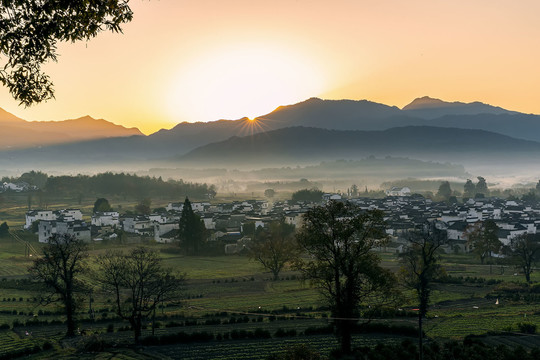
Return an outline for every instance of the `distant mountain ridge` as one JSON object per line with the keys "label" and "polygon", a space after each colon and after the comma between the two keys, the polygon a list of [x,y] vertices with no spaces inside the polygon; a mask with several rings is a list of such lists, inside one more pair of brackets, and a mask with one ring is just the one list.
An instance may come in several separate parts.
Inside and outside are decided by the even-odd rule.
{"label": "distant mountain ridge", "polygon": [[0,126],[2,130],[2,141],[0,144],[0,150],[18,149],[84,141],[97,139],[136,136],[144,135],[136,128],[128,128],[118,125],[112,123],[103,119],[95,119],[87,115],[80,118],[61,121],[28,121],[21,119],[10,113],[0,108]]}
{"label": "distant mountain ridge", "polygon": [[508,114],[520,114],[517,112],[508,110],[476,101],[471,103],[455,102],[448,102],[426,96],[419,98],[417,98],[409,104],[402,108],[402,110],[415,117],[419,117],[425,119],[433,119],[444,116],[451,115],[468,115],[489,114],[493,115]]}
{"label": "distant mountain ridge", "polygon": [[294,161],[313,162],[340,159],[356,159],[372,155],[379,156],[406,156],[423,160],[450,161],[460,161],[472,158],[491,158],[495,157],[506,158],[527,154],[532,157],[540,158],[540,143],[512,138],[507,136],[481,130],[476,130],[421,126],[409,126],[379,131],[354,131],[299,127],[285,128],[243,137],[232,137],[227,140],[202,146],[179,158],[184,163],[203,165],[229,164],[237,166],[249,163],[294,163]]}
{"label": "distant mountain ridge", "polygon": [[[195,161],[198,155],[206,162],[210,156],[225,163],[237,152],[245,152],[238,155],[239,160],[252,151],[248,141],[256,141],[260,146],[253,149],[253,154],[259,154],[259,158],[271,159],[275,166],[280,157],[292,163],[296,159],[314,159],[314,154],[328,160],[347,155],[363,156],[369,154],[412,156],[422,159],[453,161],[453,155],[465,156],[467,151],[473,151],[476,157],[495,153],[505,156],[504,151],[515,155],[530,151],[536,154],[536,144],[529,141],[540,142],[540,116],[524,114],[477,102],[471,103],[449,102],[422,96],[401,109],[366,100],[325,100],[314,98],[295,104],[280,107],[255,119],[221,120],[204,123],[181,123],[169,130],[162,130],[144,137],[138,130],[119,127],[120,137],[113,131],[99,132],[103,128],[111,129],[117,125],[87,117],[59,122],[30,123],[0,110],[0,125],[10,141],[31,143],[33,147],[25,149],[6,148],[4,142],[0,145],[4,151],[0,159],[11,159],[3,163],[16,164],[33,161],[39,164],[50,161],[62,164],[87,162],[94,164],[116,164],[153,162],[157,164],[181,158],[185,161]],[[337,132],[343,141],[325,142],[323,135],[313,135],[320,130],[330,131],[325,135],[332,139]],[[267,154],[260,153],[265,137],[272,138],[274,148],[266,148]],[[371,144],[372,154],[353,141]],[[213,155],[211,149],[219,144],[229,147],[222,148]],[[304,142],[310,135],[316,146]],[[427,114],[444,115],[434,118],[423,118]],[[49,139],[62,139],[56,143],[43,143]],[[77,134],[82,127],[87,137]],[[21,124],[33,124],[21,131]],[[463,139],[468,139],[469,143],[459,143]],[[80,137],[70,136],[67,131]]]}

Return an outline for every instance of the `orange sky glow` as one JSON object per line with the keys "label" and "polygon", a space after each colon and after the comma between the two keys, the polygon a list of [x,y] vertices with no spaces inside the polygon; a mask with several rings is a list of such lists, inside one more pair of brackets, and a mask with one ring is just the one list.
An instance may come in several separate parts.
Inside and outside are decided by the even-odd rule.
{"label": "orange sky glow", "polygon": [[401,107],[418,97],[427,95],[449,101],[479,101],[522,112],[540,114],[540,28],[537,24],[540,2],[533,0],[514,2],[499,0],[409,0],[364,0],[277,0],[273,1],[251,0],[131,0],[135,19],[124,27],[124,34],[103,33],[87,43],[60,44],[58,62],[46,65],[46,70],[56,85],[56,99],[28,108],[18,106],[4,87],[0,89],[0,107],[26,120],[61,120],[89,115],[129,127],[135,126],[148,134],[184,121],[206,121],[258,116],[272,111],[275,107],[302,101],[310,97],[333,99],[365,99]]}

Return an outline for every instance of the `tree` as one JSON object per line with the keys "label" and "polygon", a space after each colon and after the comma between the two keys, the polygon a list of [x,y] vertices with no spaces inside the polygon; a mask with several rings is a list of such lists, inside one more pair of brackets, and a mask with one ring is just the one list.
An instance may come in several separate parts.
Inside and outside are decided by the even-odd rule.
{"label": "tree", "polygon": [[256,222],[251,221],[249,222],[247,222],[242,225],[242,234],[246,236],[250,236],[253,238],[255,235],[256,230],[255,223]]}
{"label": "tree", "polygon": [[37,171],[32,170],[32,171],[24,173],[19,177],[18,181],[21,182],[26,182],[31,185],[33,185],[39,188],[41,188],[45,187],[47,180],[48,176],[47,174],[40,171],[35,172]]}
{"label": "tree", "polygon": [[134,332],[134,339],[137,344],[142,331],[143,320],[155,311],[157,305],[161,302],[177,300],[185,282],[185,275],[174,275],[171,270],[162,266],[162,260],[156,251],[143,247],[137,247],[126,254],[110,251],[98,259],[99,271],[96,279],[113,298],[116,314],[129,322]]}
{"label": "tree", "polygon": [[308,256],[297,264],[305,277],[311,280],[325,298],[330,307],[342,353],[351,353],[351,335],[360,313],[360,307],[370,305],[372,308],[388,299],[395,281],[392,272],[380,266],[380,258],[371,250],[386,238],[383,212],[378,210],[363,211],[349,203],[330,201],[326,205],[310,209],[304,216],[305,223],[297,236],[298,243]]}
{"label": "tree", "polygon": [[446,201],[452,194],[452,192],[450,184],[448,181],[445,181],[441,183],[438,189],[437,196],[437,197],[441,198]]}
{"label": "tree", "polygon": [[535,189],[531,189],[528,193],[522,195],[521,200],[525,203],[535,204],[538,200],[538,197],[536,192]]}
{"label": "tree", "polygon": [[0,226],[0,237],[7,237],[9,234],[9,227],[7,223],[8,222],[3,222]]}
{"label": "tree", "polygon": [[476,194],[482,194],[486,196],[487,196],[489,192],[487,184],[485,178],[484,178],[480,176],[477,177],[478,181],[478,182],[475,189],[476,190]]}
{"label": "tree", "polygon": [[[480,222],[475,224],[466,231],[467,242],[474,249],[472,250],[477,256],[483,265],[486,258],[491,259],[492,253],[498,252],[501,248],[502,244],[498,238],[498,227],[494,221],[489,219],[482,223]],[[490,267],[490,273],[491,271],[491,265]]]}
{"label": "tree", "polygon": [[273,198],[275,195],[275,190],[273,189],[266,189],[264,192],[264,196],[268,198]]}
{"label": "tree", "polygon": [[57,60],[57,43],[65,41],[73,42],[83,40],[89,40],[104,30],[115,32],[122,32],[121,25],[132,20],[132,12],[128,4],[129,0],[94,1],[78,0],[65,1],[21,0],[3,0],[0,9],[0,55],[6,58],[6,63],[0,71],[0,82],[9,89],[12,96],[22,104],[26,106],[53,98],[54,94],[53,85],[49,77],[42,71],[41,66],[48,62]]}
{"label": "tree", "polygon": [[251,258],[259,262],[264,268],[272,273],[274,281],[279,279],[279,274],[286,264],[295,260],[299,256],[298,247],[294,235],[294,226],[282,222],[274,222],[270,224],[269,229],[261,231],[251,244],[249,252]]}
{"label": "tree", "polygon": [[350,193],[351,197],[355,198],[356,197],[357,197],[359,192],[358,190],[358,186],[355,184],[353,184],[350,189]]}
{"label": "tree", "polygon": [[191,203],[186,196],[182,210],[179,225],[179,234],[180,244],[183,248],[186,254],[194,255],[198,254],[204,241],[206,230],[203,222],[197,214],[195,214],[192,208]]}
{"label": "tree", "polygon": [[537,193],[540,194],[540,179],[537,183],[535,188]]}
{"label": "tree", "polygon": [[41,297],[41,303],[46,304],[60,301],[66,314],[67,336],[71,336],[75,335],[75,317],[76,311],[82,303],[82,298],[77,295],[86,292],[87,288],[79,277],[87,271],[87,266],[86,259],[88,255],[86,244],[72,235],[66,234],[61,235],[55,234],[49,240],[42,250],[42,256],[34,260],[32,266],[28,269],[34,279],[42,283],[48,292]]}
{"label": "tree", "polygon": [[145,199],[140,200],[136,206],[135,207],[135,213],[143,215],[149,215],[151,212],[151,199],[147,198],[143,198]]}
{"label": "tree", "polygon": [[415,290],[419,306],[418,318],[419,332],[419,347],[420,359],[423,359],[423,332],[422,327],[423,319],[427,313],[432,287],[433,280],[440,274],[441,268],[439,262],[440,258],[437,252],[440,247],[444,242],[444,237],[441,232],[437,231],[432,224],[426,224],[422,231],[413,232],[409,234],[409,244],[408,248],[404,253],[400,255],[402,266],[400,273],[405,285]]}
{"label": "tree", "polygon": [[512,239],[512,240],[509,246],[510,261],[524,273],[527,283],[531,283],[531,274],[535,265],[540,259],[540,244],[537,238],[531,234],[524,234]]}
{"label": "tree", "polygon": [[307,189],[299,190],[293,193],[292,196],[292,203],[301,201],[308,202],[321,202],[323,193],[322,191],[315,188],[313,189]]}
{"label": "tree", "polygon": [[108,212],[112,211],[112,209],[110,205],[108,200],[105,198],[98,198],[95,202],[93,208],[93,213],[102,212]]}
{"label": "tree", "polygon": [[463,196],[465,197],[469,197],[469,198],[474,196],[476,192],[476,188],[472,181],[469,179],[467,179],[465,184],[464,185],[464,191]]}

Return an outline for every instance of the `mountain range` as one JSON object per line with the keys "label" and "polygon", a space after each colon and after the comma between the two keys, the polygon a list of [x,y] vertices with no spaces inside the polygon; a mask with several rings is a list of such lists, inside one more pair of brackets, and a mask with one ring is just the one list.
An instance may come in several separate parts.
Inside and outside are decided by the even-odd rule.
{"label": "mountain range", "polygon": [[[60,122],[37,123],[25,121],[5,112],[0,112],[0,124],[14,134],[7,137],[12,143],[1,143],[4,151],[0,153],[0,166],[29,163],[46,164],[140,164],[150,161],[154,163],[184,163],[206,165],[227,165],[250,164],[257,167],[270,164],[318,161],[342,158],[349,159],[372,155],[383,156],[407,156],[434,161],[461,161],[475,159],[497,159],[537,158],[540,153],[540,116],[521,113],[482,103],[447,102],[422,96],[401,109],[365,100],[325,100],[314,98],[292,105],[280,106],[270,113],[253,119],[221,120],[211,122],[181,123],[169,130],[161,130],[145,137],[136,129],[127,129],[109,122],[88,117]],[[41,142],[29,141],[40,133]],[[16,142],[17,136],[28,141]],[[49,144],[42,141],[50,136]]]}
{"label": "mountain range", "polygon": [[2,130],[2,141],[0,144],[0,150],[13,149],[19,149],[65,143],[72,143],[103,138],[124,137],[138,135],[144,135],[136,128],[127,128],[112,123],[102,119],[95,119],[89,116],[85,116],[80,118],[61,121],[38,121],[34,122],[21,119],[10,113],[0,108],[0,126]]}

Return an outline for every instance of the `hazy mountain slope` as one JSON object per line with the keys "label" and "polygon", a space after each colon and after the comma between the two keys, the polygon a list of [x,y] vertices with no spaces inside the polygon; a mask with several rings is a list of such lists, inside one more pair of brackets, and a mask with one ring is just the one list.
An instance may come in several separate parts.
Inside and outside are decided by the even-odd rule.
{"label": "hazy mountain slope", "polygon": [[540,141],[540,116],[523,114],[501,114],[497,115],[493,114],[461,115],[447,115],[436,119],[423,121],[425,125],[445,127],[453,127],[465,129],[482,129],[518,138],[536,141]]}
{"label": "hazy mountain slope", "polygon": [[221,120],[210,122],[200,122],[192,123],[184,122],[177,125],[173,128],[169,130],[161,130],[148,136],[146,142],[152,146],[160,146],[160,144],[165,144],[174,149],[176,153],[186,152],[202,145],[226,139],[232,136],[242,136],[261,131],[263,129],[253,124],[248,118],[243,118],[238,120]]}
{"label": "hazy mountain slope", "polygon": [[95,119],[87,115],[80,118],[61,121],[37,122],[31,122],[30,124],[35,128],[41,131],[49,131],[51,130],[60,131],[81,140],[86,140],[98,138],[113,137],[120,137],[138,135],[144,135],[135,127],[129,128],[119,125],[117,125],[103,119]]}
{"label": "hazy mountain slope", "polygon": [[300,127],[286,128],[245,137],[233,137],[225,141],[202,146],[181,157],[180,161],[195,164],[227,164],[240,165],[270,163],[288,163],[337,159],[352,159],[372,155],[384,156],[388,155],[409,156],[423,159],[440,161],[459,160],[472,157],[482,158],[505,157],[526,153],[532,156],[540,156],[540,143],[522,140],[486,131],[450,128],[428,127],[397,127],[383,131],[342,131]]}
{"label": "hazy mountain slope", "polygon": [[258,117],[257,120],[262,121],[265,129],[269,130],[286,127],[297,126],[303,126],[343,130],[364,130],[381,129],[387,126],[392,126],[404,120],[407,115],[402,112],[399,108],[364,100],[357,101],[353,100],[324,100],[316,98],[312,98],[305,101],[292,105],[279,107],[271,113]]}
{"label": "hazy mountain slope", "polygon": [[11,149],[18,149],[64,143],[76,142],[81,141],[104,138],[134,136],[132,135],[143,135],[137,128],[127,128],[112,123],[102,119],[94,119],[90,116],[86,116],[81,118],[62,121],[34,122],[26,121],[15,116],[0,108],[0,126],[2,130],[2,141],[0,144],[0,150]]}
{"label": "hazy mountain slope", "polygon": [[[160,141],[168,141],[174,138],[183,143],[188,150],[204,144],[225,139],[231,136],[241,136],[257,132],[274,130],[286,127],[301,126],[343,130],[386,130],[394,127],[411,126],[430,126],[467,128],[498,132],[505,135],[531,140],[540,141],[540,116],[522,114],[480,103],[451,103],[425,97],[414,101],[402,110],[397,108],[364,100],[360,101],[344,100],[324,100],[313,98],[296,104],[279,107],[271,113],[257,117],[255,122],[240,120],[232,121],[224,120],[206,123],[182,123],[170,130],[163,130],[150,136]],[[251,128],[246,126],[252,124]]]}
{"label": "hazy mountain slope", "polygon": [[19,118],[16,116],[8,112],[1,108],[0,109],[0,125],[3,125],[7,123],[13,123],[24,122],[24,120]]}
{"label": "hazy mountain slope", "polygon": [[466,103],[460,102],[448,102],[426,96],[414,100],[409,104],[405,106],[402,110],[412,117],[417,117],[425,119],[433,119],[447,115],[466,115],[489,114],[497,115],[502,114],[518,114],[517,112],[509,111],[500,107],[493,106],[479,102]]}
{"label": "hazy mountain slope", "polygon": [[[102,120],[96,120],[88,117],[60,122],[30,123],[4,112],[0,116],[11,120],[2,122],[3,140],[0,144],[0,149],[5,150],[0,157],[0,165],[11,166],[31,162],[35,164],[54,163],[78,163],[91,162],[97,164],[126,163],[139,163],[170,159],[207,144],[224,141],[233,136],[244,136],[269,131],[267,138],[276,137],[270,131],[294,125],[344,130],[386,130],[397,127],[410,126],[430,126],[488,130],[519,138],[540,141],[540,116],[509,113],[500,114],[448,115],[434,119],[422,119],[409,116],[411,111],[444,107],[454,109],[471,106],[469,111],[484,111],[486,106],[494,111],[500,109],[483,104],[479,105],[458,103],[448,103],[427,98],[410,103],[409,111],[367,101],[335,100],[324,100],[313,98],[300,103],[282,107],[253,121],[245,118],[237,120],[222,120],[205,123],[182,123],[169,130],[161,130],[149,136],[128,136],[141,133],[136,129],[126,129]],[[332,149],[341,146],[338,142],[326,151],[325,140],[313,139],[319,148],[308,150],[302,145],[301,151],[306,151],[305,157],[317,153],[329,160],[346,155],[345,149],[333,154]],[[432,146],[437,150],[437,145],[443,143],[458,144],[460,139],[469,135],[451,130],[438,130],[436,141]],[[372,143],[370,138],[362,140],[384,155],[383,145],[397,155],[404,155],[391,147],[405,140],[396,135],[395,144],[391,142]],[[430,143],[430,134],[414,137],[415,156],[426,158],[420,151],[422,144]],[[306,135],[298,133],[291,139],[281,138],[285,145],[294,140],[302,144]],[[502,148],[493,148],[487,143],[484,149],[487,155]],[[293,155],[285,151],[274,157],[289,159]],[[33,148],[16,150],[22,144]],[[262,134],[258,137],[251,137],[262,144]],[[432,153],[432,149],[426,145],[425,151]],[[370,154],[367,149],[360,152]],[[406,135],[413,138],[415,133]],[[371,134],[375,139],[378,133]],[[105,136],[123,136],[111,138]],[[284,137],[290,136],[283,132]]]}

